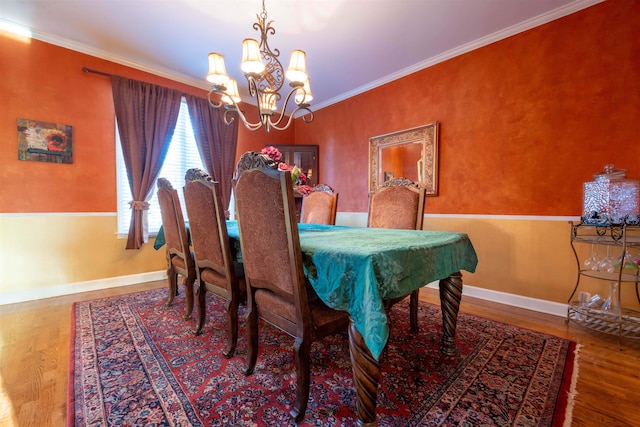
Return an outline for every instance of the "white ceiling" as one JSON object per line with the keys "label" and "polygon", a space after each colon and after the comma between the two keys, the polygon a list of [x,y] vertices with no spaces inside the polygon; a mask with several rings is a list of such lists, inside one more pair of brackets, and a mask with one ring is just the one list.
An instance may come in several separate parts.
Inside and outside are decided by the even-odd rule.
{"label": "white ceiling", "polygon": [[[318,109],[441,61],[590,6],[603,0],[266,0],[266,9],[276,31],[269,39],[270,48],[281,50],[280,62],[287,68],[290,50],[298,48],[307,51],[307,67],[314,97],[313,108]],[[227,71],[241,83],[244,79],[240,70],[241,41],[245,38],[259,38],[259,33],[251,27],[262,10],[262,0],[0,0],[0,23],[14,23],[30,28],[34,38],[147,71],[206,89],[207,53],[214,51],[224,54]]]}

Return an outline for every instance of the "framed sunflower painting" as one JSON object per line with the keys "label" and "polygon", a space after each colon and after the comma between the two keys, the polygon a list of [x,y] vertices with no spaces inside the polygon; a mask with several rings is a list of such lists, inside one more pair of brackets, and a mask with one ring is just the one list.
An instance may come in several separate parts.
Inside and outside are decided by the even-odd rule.
{"label": "framed sunflower painting", "polygon": [[73,163],[72,148],[72,126],[44,122],[17,118],[18,142],[18,160],[24,160],[59,163],[69,164]]}

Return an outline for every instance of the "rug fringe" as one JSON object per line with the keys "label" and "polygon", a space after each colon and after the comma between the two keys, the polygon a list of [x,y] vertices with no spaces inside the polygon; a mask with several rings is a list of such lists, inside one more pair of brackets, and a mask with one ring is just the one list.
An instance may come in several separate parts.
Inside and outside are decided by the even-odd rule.
{"label": "rug fringe", "polygon": [[569,390],[567,398],[567,405],[564,418],[563,427],[570,427],[572,423],[572,415],[575,403],[575,399],[578,394],[576,389],[579,372],[579,368],[578,366],[580,349],[582,348],[582,344],[577,344],[575,348],[571,381]]}

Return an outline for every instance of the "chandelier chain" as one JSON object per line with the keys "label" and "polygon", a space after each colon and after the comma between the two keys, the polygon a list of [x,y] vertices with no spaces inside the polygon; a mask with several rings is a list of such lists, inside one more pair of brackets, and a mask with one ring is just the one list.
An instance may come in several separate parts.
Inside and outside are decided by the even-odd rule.
{"label": "chandelier chain", "polygon": [[267,13],[265,4],[265,0],[263,0],[262,3],[262,9],[263,9],[261,14],[260,15],[261,19],[262,18],[265,22],[267,18]]}

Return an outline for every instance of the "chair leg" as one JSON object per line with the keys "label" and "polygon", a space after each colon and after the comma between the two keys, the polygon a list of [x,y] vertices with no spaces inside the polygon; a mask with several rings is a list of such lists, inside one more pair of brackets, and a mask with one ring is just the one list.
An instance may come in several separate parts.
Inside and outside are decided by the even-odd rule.
{"label": "chair leg", "polygon": [[194,332],[195,335],[201,335],[203,330],[204,324],[206,320],[206,287],[204,281],[199,281],[197,293],[198,301],[197,311],[198,311],[197,323],[196,328]]}
{"label": "chair leg", "polygon": [[413,333],[418,333],[419,329],[418,322],[418,310],[419,290],[414,290],[410,295],[410,328]]}
{"label": "chair leg", "polygon": [[165,304],[168,307],[172,306],[177,292],[177,274],[171,261],[171,256],[167,250],[165,253],[167,264],[167,273],[169,288],[169,294],[167,300]]}
{"label": "chair leg", "polygon": [[178,275],[173,268],[169,268],[167,272],[169,288],[168,298],[165,304],[168,307],[172,306],[174,301],[177,289],[177,285]]}
{"label": "chair leg", "polygon": [[300,423],[304,419],[308,402],[310,387],[310,355],[311,341],[297,338],[296,337],[294,345],[294,355],[296,367],[297,382],[296,391],[296,401],[294,406],[290,412],[296,423]]}
{"label": "chair leg", "polygon": [[194,293],[193,289],[194,287],[195,277],[189,276],[185,278],[183,283],[185,288],[186,300],[186,304],[185,311],[183,315],[183,320],[187,320],[190,318],[193,311],[194,303]]}
{"label": "chair leg", "polygon": [[246,319],[248,343],[247,364],[245,375],[251,375],[253,372],[257,361],[258,345],[258,315],[254,305],[252,305]]}
{"label": "chair leg", "polygon": [[238,307],[239,303],[238,299],[232,297],[232,299],[228,301],[226,309],[227,314],[228,330],[228,346],[226,351],[223,355],[227,358],[230,358],[234,355],[237,343],[238,331]]}

